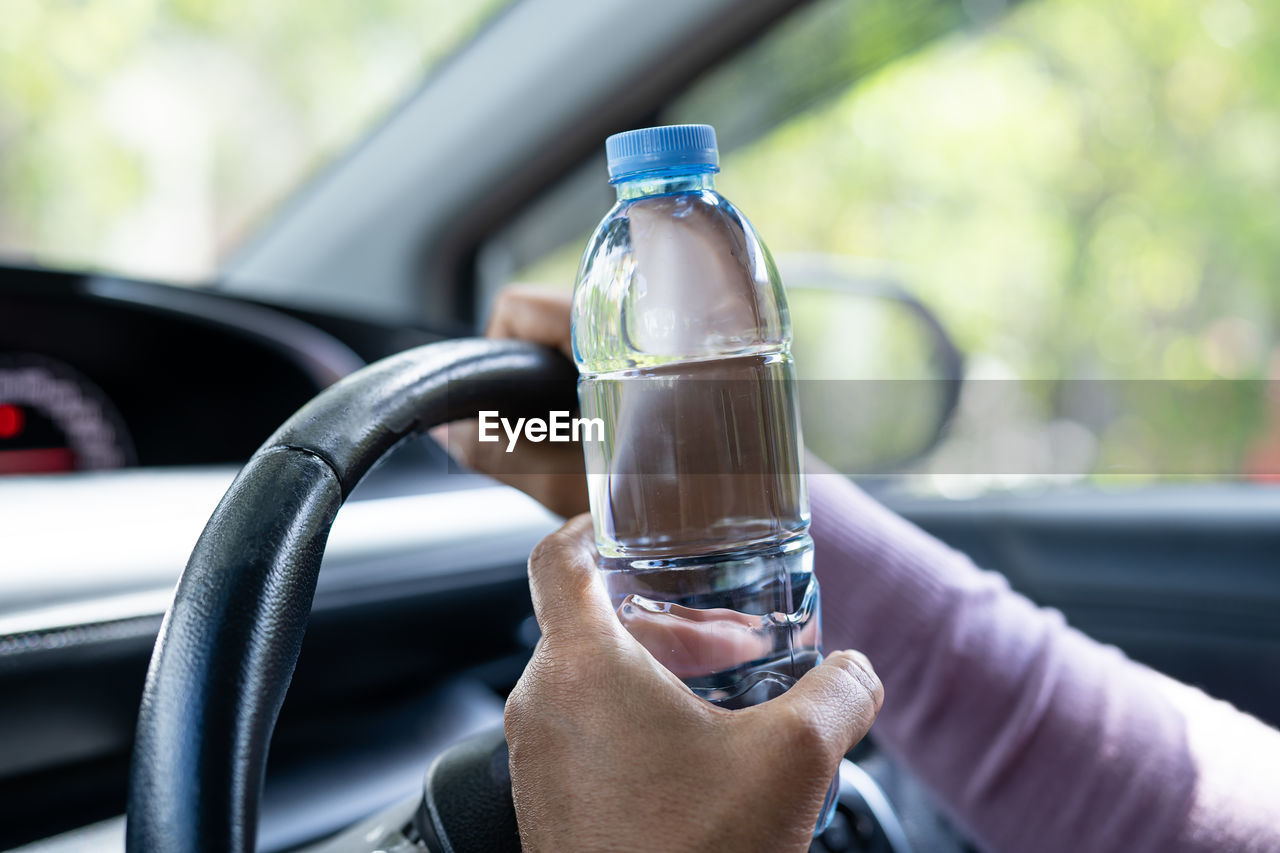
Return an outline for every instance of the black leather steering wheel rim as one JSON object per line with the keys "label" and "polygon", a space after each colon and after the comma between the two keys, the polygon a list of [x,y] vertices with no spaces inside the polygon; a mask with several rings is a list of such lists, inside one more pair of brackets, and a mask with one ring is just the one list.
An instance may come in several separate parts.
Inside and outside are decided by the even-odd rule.
{"label": "black leather steering wheel rim", "polygon": [[139,712],[129,782],[126,848],[130,852],[249,853],[256,844],[257,814],[270,738],[299,654],[329,530],[340,506],[365,474],[401,440],[439,423],[473,416],[482,409],[499,409],[508,417],[573,407],[575,370],[561,354],[522,342],[465,339],[428,345],[392,356],[350,375],[314,398],[278,429],[245,465],[212,515],[183,572],[153,652]]}

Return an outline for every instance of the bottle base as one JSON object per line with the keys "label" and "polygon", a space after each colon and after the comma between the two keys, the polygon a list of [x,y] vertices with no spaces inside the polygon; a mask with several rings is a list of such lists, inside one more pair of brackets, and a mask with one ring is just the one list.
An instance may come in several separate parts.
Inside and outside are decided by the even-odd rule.
{"label": "bottle base", "polygon": [[726,708],[741,708],[767,701],[786,691],[821,659],[819,592],[812,570],[812,541],[806,534],[763,548],[665,561],[608,559],[601,562],[605,583],[621,623],[662,663],[704,699]]}

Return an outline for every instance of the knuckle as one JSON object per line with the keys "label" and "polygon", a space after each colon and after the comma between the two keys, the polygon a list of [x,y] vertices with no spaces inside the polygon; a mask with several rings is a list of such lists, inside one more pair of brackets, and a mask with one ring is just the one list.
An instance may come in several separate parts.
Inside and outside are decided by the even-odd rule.
{"label": "knuckle", "polygon": [[869,710],[872,720],[883,704],[883,685],[866,657],[859,652],[841,651],[832,655],[832,660],[836,664],[835,671],[839,673],[845,690],[849,695],[850,703],[862,717]]}
{"label": "knuckle", "polygon": [[583,698],[584,691],[582,677],[575,663],[557,656],[537,655],[531,662],[507,701],[504,710],[504,729],[512,756],[554,752],[575,739],[585,724],[587,713]]}
{"label": "knuckle", "polygon": [[518,740],[531,726],[538,703],[529,695],[530,691],[526,680],[523,676],[505,702],[503,723],[505,732],[509,741]]}
{"label": "knuckle", "polygon": [[504,331],[510,323],[510,318],[521,311],[519,307],[523,298],[519,291],[512,288],[504,288],[497,293],[491,305],[489,317],[486,326],[486,337],[504,337]]}
{"label": "knuckle", "polygon": [[572,693],[572,667],[559,657],[539,652],[530,662],[507,700],[504,709],[504,726],[522,731],[538,727],[546,715],[547,709],[555,707],[564,695]]}
{"label": "knuckle", "polygon": [[498,292],[492,304],[491,313],[495,317],[504,315],[515,305],[519,303],[522,298],[522,294],[517,288],[511,287],[505,287]]}
{"label": "knuckle", "polygon": [[542,702],[555,701],[562,695],[572,697],[578,692],[579,685],[593,676],[600,667],[591,653],[583,650],[577,641],[562,642],[560,638],[544,637],[540,651],[529,663],[522,679],[527,681],[525,694],[535,693]]}
{"label": "knuckle", "polygon": [[784,724],[785,736],[789,752],[813,761],[826,761],[837,748],[833,744],[831,733],[832,728],[824,717],[805,702],[789,709]]}
{"label": "knuckle", "polygon": [[461,467],[472,469],[477,468],[477,461],[475,448],[471,442],[459,439],[455,439],[449,442],[448,452]]}
{"label": "knuckle", "polygon": [[870,660],[863,653],[853,650],[841,650],[832,654],[831,658],[840,664],[841,668],[865,684],[878,680]]}
{"label": "knuckle", "polygon": [[531,552],[529,560],[531,565],[554,564],[569,558],[572,554],[562,532],[557,531],[548,535],[538,542]]}
{"label": "knuckle", "polygon": [[551,567],[555,570],[560,594],[575,600],[579,600],[590,594],[596,581],[593,568],[581,566],[566,568],[569,564],[578,564],[585,558],[579,542],[569,534],[562,530],[548,535],[535,546],[530,555],[529,564],[532,573]]}
{"label": "knuckle", "polygon": [[482,443],[478,440],[478,436],[473,435],[466,441],[462,443],[462,450],[469,466],[478,470],[495,473],[510,470],[512,466],[511,455],[506,453],[504,444],[494,443]]}

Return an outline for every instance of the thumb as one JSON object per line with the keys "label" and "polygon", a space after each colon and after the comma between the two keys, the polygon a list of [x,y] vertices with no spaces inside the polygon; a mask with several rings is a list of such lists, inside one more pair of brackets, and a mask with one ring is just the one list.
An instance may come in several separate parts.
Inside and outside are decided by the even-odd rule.
{"label": "thumb", "polygon": [[883,687],[868,659],[857,651],[835,651],[818,666],[806,673],[789,691],[761,706],[762,710],[771,706],[782,708],[790,707],[799,717],[807,722],[811,731],[821,732],[824,747],[837,757],[842,756],[864,737],[874,722],[883,702]]}
{"label": "thumb", "polygon": [[583,514],[568,521],[558,530],[544,538],[533,550],[528,566],[531,595],[536,618],[544,636],[551,637],[578,633],[583,630],[597,632],[604,630],[611,633],[621,629],[599,575],[590,516]]}

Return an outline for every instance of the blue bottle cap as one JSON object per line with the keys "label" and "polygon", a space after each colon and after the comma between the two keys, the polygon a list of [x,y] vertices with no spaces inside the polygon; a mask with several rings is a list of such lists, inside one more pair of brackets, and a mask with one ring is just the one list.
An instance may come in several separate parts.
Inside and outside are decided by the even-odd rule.
{"label": "blue bottle cap", "polygon": [[718,152],[714,128],[704,124],[688,124],[653,127],[623,132],[607,137],[606,149],[610,182],[614,183],[639,173],[685,167],[693,167],[691,171],[703,171],[718,172]]}

